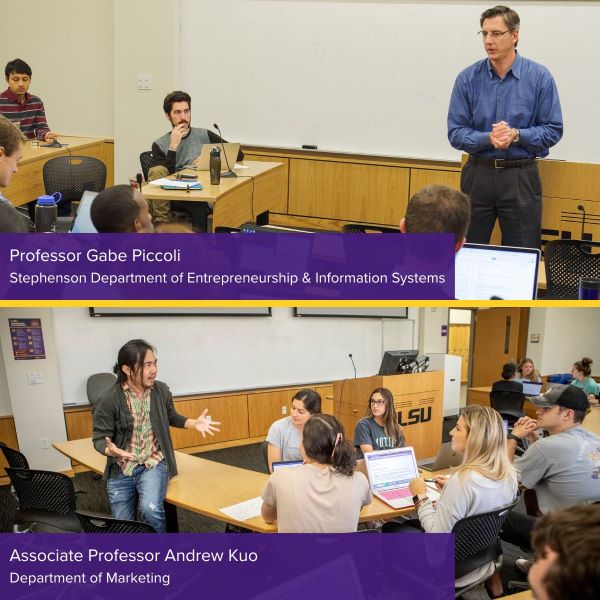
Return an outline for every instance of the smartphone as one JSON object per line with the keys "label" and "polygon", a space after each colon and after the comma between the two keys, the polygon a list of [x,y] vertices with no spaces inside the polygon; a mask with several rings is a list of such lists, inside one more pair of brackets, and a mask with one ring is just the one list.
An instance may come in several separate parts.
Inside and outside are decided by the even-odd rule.
{"label": "smartphone", "polygon": [[181,174],[180,177],[181,180],[197,180],[198,178],[198,176],[193,174]]}

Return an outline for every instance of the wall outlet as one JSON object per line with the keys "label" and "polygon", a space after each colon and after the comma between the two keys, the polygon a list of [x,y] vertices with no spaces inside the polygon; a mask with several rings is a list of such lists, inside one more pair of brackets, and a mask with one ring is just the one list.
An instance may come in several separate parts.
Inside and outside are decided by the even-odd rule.
{"label": "wall outlet", "polygon": [[287,406],[282,406],[281,413],[282,415],[286,415],[287,413]]}
{"label": "wall outlet", "polygon": [[44,383],[44,379],[43,374],[44,373],[36,371],[26,372],[27,384],[32,385],[42,384]]}
{"label": "wall outlet", "polygon": [[48,438],[44,437],[42,438],[41,439],[41,447],[44,449],[49,449],[50,447],[50,443]]}
{"label": "wall outlet", "polygon": [[137,90],[152,90],[152,79],[150,74],[137,74]]}

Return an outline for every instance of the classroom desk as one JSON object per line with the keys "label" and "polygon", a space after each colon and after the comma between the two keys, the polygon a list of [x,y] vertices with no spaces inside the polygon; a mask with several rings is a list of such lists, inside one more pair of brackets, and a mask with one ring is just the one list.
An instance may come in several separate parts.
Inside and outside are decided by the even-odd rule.
{"label": "classroom desk", "polygon": [[213,229],[222,226],[239,228],[245,222],[254,221],[258,215],[266,211],[281,210],[284,167],[282,163],[251,161],[244,161],[241,165],[248,168],[235,168],[238,178],[221,178],[220,185],[211,185],[208,171],[181,170],[182,173],[196,174],[203,186],[203,190],[165,190],[149,183],[144,185],[142,190],[147,200],[192,201],[201,201],[213,205]]}
{"label": "classroom desk", "polygon": [[533,596],[530,590],[528,590],[515,594],[511,594],[506,597],[512,600],[533,600]]}
{"label": "classroom desk", "polygon": [[107,174],[106,187],[113,185],[114,173],[114,145],[112,141],[105,138],[96,138],[59,135],[59,141],[69,146],[58,148],[50,148],[33,145],[31,140],[25,144],[22,158],[18,163],[18,172],[14,174],[9,185],[3,193],[14,205],[18,206],[26,203],[45,193],[42,171],[44,163],[49,159],[70,154],[97,158],[103,161],[107,168]]}
{"label": "classroom desk", "polygon": [[[259,516],[246,521],[238,521],[220,512],[220,508],[239,503],[259,496],[267,481],[269,475],[200,458],[176,451],[178,475],[170,480],[166,496],[165,510],[172,515],[172,507],[177,506],[228,523],[263,533],[273,533],[277,531],[277,524],[268,524]],[[53,443],[53,445],[59,452],[98,473],[103,473],[107,459],[96,451],[90,438]],[[396,510],[375,497],[373,502],[362,510],[359,517],[360,522],[390,519],[398,516],[410,514],[414,511],[414,507]],[[176,524],[171,521],[170,531],[176,528]]]}

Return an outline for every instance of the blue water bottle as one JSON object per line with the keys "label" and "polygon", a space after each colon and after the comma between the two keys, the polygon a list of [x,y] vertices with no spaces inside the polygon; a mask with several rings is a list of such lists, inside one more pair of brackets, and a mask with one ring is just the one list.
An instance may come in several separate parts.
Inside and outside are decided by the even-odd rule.
{"label": "blue water bottle", "polygon": [[62,197],[58,191],[51,195],[43,195],[38,197],[35,209],[35,229],[36,233],[53,233],[56,231],[57,211],[57,204],[61,201]]}
{"label": "blue water bottle", "polygon": [[600,300],[600,278],[582,277],[580,280],[579,289],[579,293],[578,298],[581,300]]}

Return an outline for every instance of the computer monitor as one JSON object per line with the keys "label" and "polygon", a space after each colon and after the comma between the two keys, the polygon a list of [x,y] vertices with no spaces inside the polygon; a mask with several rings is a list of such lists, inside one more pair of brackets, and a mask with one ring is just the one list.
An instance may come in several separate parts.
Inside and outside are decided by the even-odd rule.
{"label": "computer monitor", "polygon": [[456,254],[455,269],[455,297],[459,300],[488,300],[492,299],[513,300],[531,300],[536,298],[537,288],[537,278],[540,253],[539,249],[473,244],[468,243]]}
{"label": "computer monitor", "polygon": [[384,375],[403,374],[417,372],[419,369],[419,365],[417,360],[418,350],[402,350],[400,351],[385,351],[378,374],[379,375]]}

